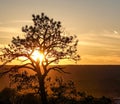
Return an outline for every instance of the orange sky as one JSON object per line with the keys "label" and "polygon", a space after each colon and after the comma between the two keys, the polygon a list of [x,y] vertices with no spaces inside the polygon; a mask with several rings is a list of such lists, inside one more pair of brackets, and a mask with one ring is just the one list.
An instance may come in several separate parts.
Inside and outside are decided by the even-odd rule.
{"label": "orange sky", "polygon": [[[78,62],[78,64],[120,64],[120,48],[119,50],[120,44],[120,11],[119,13],[120,7],[120,0],[1,0],[0,3],[0,47],[2,47],[10,42],[13,36],[22,35],[21,28],[23,26],[32,24],[32,14],[40,14],[42,11],[50,17],[53,18],[57,21],[61,21],[63,26],[69,35],[70,34],[75,34],[77,35],[79,39],[78,52],[79,53],[81,57],[81,61]],[[69,61],[66,62],[68,64],[73,64],[73,62]]]}

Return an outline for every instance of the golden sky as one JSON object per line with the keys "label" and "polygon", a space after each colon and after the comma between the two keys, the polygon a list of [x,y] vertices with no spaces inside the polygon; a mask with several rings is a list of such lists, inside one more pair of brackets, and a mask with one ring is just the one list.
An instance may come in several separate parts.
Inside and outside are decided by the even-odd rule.
{"label": "golden sky", "polygon": [[[51,18],[53,18],[57,21],[61,21],[63,26],[69,35],[70,34],[75,34],[77,35],[79,39],[78,52],[79,53],[81,57],[81,61],[78,62],[78,64],[120,64],[120,11],[119,13],[120,7],[120,0],[0,0],[0,46],[2,47],[10,42],[13,36],[22,35],[21,28],[23,26],[32,24],[32,14],[41,14],[41,12],[43,12]],[[69,64],[72,62],[68,62]]]}

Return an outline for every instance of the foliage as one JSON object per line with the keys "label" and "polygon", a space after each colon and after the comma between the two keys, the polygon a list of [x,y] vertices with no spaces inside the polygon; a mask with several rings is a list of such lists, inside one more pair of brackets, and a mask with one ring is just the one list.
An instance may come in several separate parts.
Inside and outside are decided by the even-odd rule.
{"label": "foliage", "polygon": [[48,78],[49,80],[46,81],[49,83],[48,85],[50,89],[49,92],[51,93],[48,95],[50,99],[50,102],[60,104],[62,101],[63,103],[64,104],[70,104],[70,103],[74,104],[72,103],[77,102],[77,100],[82,98],[84,94],[85,95],[87,95],[83,92],[81,92],[76,89],[75,83],[71,80],[70,80],[66,82],[62,79],[64,78],[58,77],[57,77],[53,80],[55,81],[51,80],[51,78]]}
{"label": "foliage", "polygon": [[75,52],[77,52],[77,46],[78,40],[75,40],[76,36],[67,36],[61,28],[61,22],[57,22],[52,19],[50,19],[42,13],[41,16],[37,15],[33,15],[33,20],[34,26],[29,26],[29,28],[26,24],[26,26],[22,28],[22,30],[25,34],[24,38],[20,38],[18,35],[16,38],[14,36],[10,44],[6,47],[1,49],[2,54],[3,53],[0,58],[1,58],[1,61],[6,62],[3,64],[7,64],[7,63],[19,58],[20,57],[25,57],[27,58],[21,61],[25,61],[30,60],[28,61],[32,62],[25,65],[26,67],[28,64],[33,68],[35,67],[36,61],[31,58],[32,53],[36,50],[43,53],[44,55],[44,59],[41,63],[45,66],[47,66],[53,62],[59,62],[60,59],[72,59],[76,61],[79,60],[79,55]]}
{"label": "foliage", "polygon": [[0,104],[14,104],[15,103],[16,95],[16,91],[14,89],[8,88],[4,88],[0,93]]}
{"label": "foliage", "polygon": [[[103,96],[104,97],[96,98],[94,97],[86,94],[85,92],[81,92],[78,90],[77,90],[73,81],[71,81],[63,82],[65,81],[61,78],[55,77],[57,78],[53,81],[52,79],[48,78],[47,81],[49,83],[48,85],[50,89],[48,90],[52,91],[48,94],[48,104],[112,104],[112,103],[111,99]],[[41,101],[39,97],[38,98],[38,94],[29,93],[29,92],[25,94],[26,93],[22,94],[15,92],[15,90],[9,88],[5,89],[7,88],[3,89],[4,90],[0,92],[0,102],[2,102],[2,104],[6,103],[9,104],[13,104],[14,101],[14,104],[41,104]],[[13,95],[14,96],[14,100],[13,97]],[[11,99],[12,97],[12,100],[9,99]],[[8,102],[10,103],[7,103]]]}
{"label": "foliage", "polygon": [[[72,80],[66,81],[61,77],[57,77],[54,79],[50,77],[47,77],[46,80],[46,89],[47,93],[48,101],[49,104],[61,104],[62,101],[62,104],[112,104],[112,103],[111,99],[103,96],[104,97],[96,98],[90,95],[87,95],[87,93],[79,91],[76,87],[76,85]],[[29,91],[24,95],[27,96],[32,96],[34,97],[32,98],[37,100],[36,98],[38,94],[37,91],[37,87],[32,86],[28,88],[34,89],[34,91],[31,91],[31,94],[30,91]],[[26,84],[25,86],[19,83],[19,87],[20,86],[25,88]],[[30,82],[27,78],[29,85],[31,85],[32,81]],[[26,77],[24,77],[23,76],[23,80],[21,78],[21,81],[25,81],[24,80],[24,78],[26,79]],[[27,102],[27,97],[25,97],[25,101]],[[28,90],[27,88],[26,86],[26,90]],[[19,88],[18,91],[20,91]],[[37,83],[37,81],[35,82]],[[35,84],[37,85],[39,84]],[[35,100],[31,100],[33,101]],[[15,82],[14,83],[15,85]]]}
{"label": "foliage", "polygon": [[16,89],[17,92],[22,93],[29,93],[27,92],[31,93],[29,92],[37,94],[39,93],[39,82],[36,74],[32,74],[34,75],[29,74],[29,72],[25,71],[20,72],[16,71],[13,72],[12,70],[12,73],[9,74],[10,83],[10,87]]}
{"label": "foliage", "polygon": [[[4,48],[1,49],[1,52],[0,59],[3,63],[2,67],[3,66],[10,62],[14,61],[12,60],[17,60],[21,62],[21,64],[17,66],[17,65],[7,70],[3,70],[1,74],[0,72],[0,75],[5,75],[3,74],[9,73],[12,75],[9,76],[14,76],[16,82],[17,80],[18,84],[22,81],[16,78],[25,77],[23,82],[26,81],[26,83],[22,83],[22,85],[27,84],[30,86],[28,83],[29,83],[28,79],[31,80],[35,78],[37,78],[38,84],[38,92],[40,95],[42,100],[42,104],[47,104],[47,95],[45,89],[45,79],[48,74],[51,70],[55,70],[60,72],[64,72],[62,67],[58,66],[49,67],[52,63],[56,63],[58,64],[60,60],[65,59],[71,59],[75,61],[75,62],[79,60],[81,58],[80,57],[77,53],[77,48],[78,40],[76,36],[67,36],[63,30],[62,29],[61,22],[59,21],[55,21],[42,13],[40,14],[42,15],[32,15],[33,19],[32,18],[34,25],[32,26],[28,26],[22,27],[22,31],[24,34],[24,36],[22,37],[17,36],[12,38],[11,44],[10,44]],[[31,70],[35,73],[34,76],[27,77],[25,74],[27,73],[25,73],[20,75],[20,74],[13,75],[11,74],[15,72],[20,72],[18,71],[22,68],[27,68],[27,70]],[[39,59],[42,57],[38,56],[37,55],[37,59],[35,59],[33,58],[33,54],[36,50],[37,51],[45,57],[43,59]],[[20,85],[18,89],[22,89],[23,87],[21,86]]]}

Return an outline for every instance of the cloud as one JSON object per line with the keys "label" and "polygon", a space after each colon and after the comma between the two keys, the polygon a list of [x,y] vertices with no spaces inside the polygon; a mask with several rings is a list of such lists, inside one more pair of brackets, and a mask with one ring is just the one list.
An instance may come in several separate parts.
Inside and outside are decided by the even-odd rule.
{"label": "cloud", "polygon": [[[82,64],[86,64],[87,66],[87,64],[94,65],[116,65],[120,64],[120,56],[114,55],[110,56],[100,55],[101,56],[95,55],[82,55],[81,58],[82,59],[77,62],[78,66],[80,63],[80,65]],[[64,64],[62,65],[67,64],[67,65],[70,64],[75,64],[76,66],[76,63],[74,61],[70,60],[62,60],[62,62],[61,60],[59,64]]]}
{"label": "cloud", "polygon": [[80,40],[79,45],[84,46],[97,46],[98,47],[104,45],[104,44],[96,42],[92,41],[94,42],[85,41],[81,41]]}
{"label": "cloud", "polygon": [[119,32],[115,30],[114,31],[113,30],[114,34],[119,34]]}
{"label": "cloud", "polygon": [[81,64],[120,64],[120,56],[115,55],[109,56],[99,55],[101,56],[91,55],[85,55],[81,56],[81,61],[78,62]]}
{"label": "cloud", "polygon": [[[21,31],[21,27],[17,25],[21,24],[22,25],[23,23],[27,24],[31,24],[32,22],[32,20],[10,20],[12,21],[3,22],[5,23],[0,22],[1,25],[2,23],[2,26],[0,26],[0,32],[11,33],[23,33]],[[12,24],[11,25],[11,23],[12,23]],[[13,26],[13,24],[14,24],[14,25]],[[17,26],[17,27],[16,28],[16,26]],[[19,27],[20,27],[20,28],[19,29]]]}
{"label": "cloud", "polygon": [[20,29],[19,28],[11,27],[0,27],[0,32],[11,33],[21,33]]}
{"label": "cloud", "polygon": [[[8,46],[8,44],[7,44],[3,43],[5,44],[1,43],[3,44],[0,43],[0,49],[4,48]],[[0,53],[1,55],[1,50]]]}
{"label": "cloud", "polygon": [[2,48],[7,45],[5,44],[0,44],[0,48]]}
{"label": "cloud", "polygon": [[79,45],[84,46],[100,47],[107,48],[116,48],[120,49],[118,48],[120,45],[120,35],[113,33],[115,32],[110,32],[108,31],[100,34],[90,33],[86,34],[82,34],[78,35],[79,43]]}
{"label": "cloud", "polygon": [[101,35],[103,38],[114,39],[120,39],[120,33],[117,31],[112,31],[114,32],[105,33]]}
{"label": "cloud", "polygon": [[0,32],[14,32],[15,30],[15,28],[5,27],[0,27]]}
{"label": "cloud", "polygon": [[13,20],[11,21],[9,22],[11,23],[32,23],[32,20]]}

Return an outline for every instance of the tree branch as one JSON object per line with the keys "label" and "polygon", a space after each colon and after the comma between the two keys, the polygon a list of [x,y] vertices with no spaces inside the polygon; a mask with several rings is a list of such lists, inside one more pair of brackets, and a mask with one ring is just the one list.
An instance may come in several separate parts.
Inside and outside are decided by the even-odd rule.
{"label": "tree branch", "polygon": [[[29,66],[26,65],[31,65],[32,67],[32,64],[31,63],[27,63],[23,65],[18,66],[20,65],[16,65],[12,67],[6,71],[2,72],[0,72],[0,77],[4,76],[3,75],[8,73],[13,70],[18,70],[22,68],[26,68],[31,69],[31,70],[36,72],[37,71],[33,68]],[[3,66],[2,65],[2,67],[3,67]]]}
{"label": "tree branch", "polygon": [[53,70],[57,71],[61,73],[72,74],[69,72],[67,72],[63,70],[65,67],[55,66],[53,67],[48,68],[48,70],[46,70],[45,74],[42,76],[46,77],[47,74],[52,70]]}

